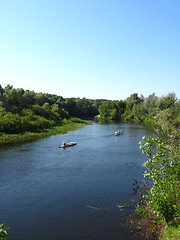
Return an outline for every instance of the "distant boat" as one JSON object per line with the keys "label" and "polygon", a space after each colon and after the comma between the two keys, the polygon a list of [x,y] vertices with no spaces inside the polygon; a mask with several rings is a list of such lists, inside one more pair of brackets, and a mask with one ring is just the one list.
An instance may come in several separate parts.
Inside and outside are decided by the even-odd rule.
{"label": "distant boat", "polygon": [[123,134],[122,130],[119,130],[115,132],[114,135],[117,136],[121,134]]}
{"label": "distant boat", "polygon": [[60,148],[64,148],[72,146],[77,145],[77,142],[72,142],[66,143],[64,142],[63,144],[58,147]]}

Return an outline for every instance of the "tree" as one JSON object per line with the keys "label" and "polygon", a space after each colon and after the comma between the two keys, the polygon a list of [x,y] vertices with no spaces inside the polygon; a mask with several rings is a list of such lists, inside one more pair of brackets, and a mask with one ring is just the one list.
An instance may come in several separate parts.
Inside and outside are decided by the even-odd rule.
{"label": "tree", "polygon": [[62,108],[60,108],[58,104],[54,104],[52,107],[52,112],[53,112],[59,115],[60,119],[61,119],[68,118],[66,119],[70,118],[70,117],[69,113]]}
{"label": "tree", "polygon": [[0,83],[0,99],[2,102],[2,98],[4,91],[4,90],[1,85]]}
{"label": "tree", "polygon": [[67,112],[72,116],[74,116],[72,117],[76,116],[76,103],[74,98],[69,98],[65,100],[65,103],[64,107]]}
{"label": "tree", "polygon": [[159,137],[154,137],[146,138],[148,137],[143,137],[140,143],[140,148],[142,149],[142,153],[146,155],[148,159],[143,165],[146,169],[144,176],[152,179],[153,185],[150,191],[148,196],[146,196],[148,205],[160,219],[164,220],[168,223],[172,223],[177,219],[180,209],[179,205],[180,201],[179,194],[179,185],[180,181],[179,177],[180,173],[179,154],[179,149],[174,144],[170,144]]}
{"label": "tree", "polygon": [[175,121],[179,121],[180,123],[180,99],[176,101],[174,105],[173,114]]}
{"label": "tree", "polygon": [[51,110],[51,107],[49,103],[47,102],[45,103],[44,103],[42,107],[47,110]]}
{"label": "tree", "polygon": [[109,116],[109,108],[108,104],[104,103],[106,104],[101,104],[99,107],[100,116],[103,118],[108,118]]}
{"label": "tree", "polygon": [[171,107],[174,107],[174,105],[177,99],[175,94],[173,93],[169,93],[167,96],[159,98],[157,102],[156,101],[156,105],[161,111]]}
{"label": "tree", "polygon": [[143,107],[147,114],[154,115],[156,111],[156,103],[158,99],[158,97],[154,94],[156,93],[154,93],[150,95],[144,100]]}
{"label": "tree", "polygon": [[131,96],[127,98],[126,102],[128,103],[130,109],[132,109],[134,104],[137,105],[139,102],[140,104],[140,98],[138,97],[138,93],[134,93],[132,94],[131,95]]}
{"label": "tree", "polygon": [[36,103],[37,105],[42,106],[44,106],[42,105],[48,101],[48,100],[46,96],[42,93],[38,93],[35,95]]}
{"label": "tree", "polygon": [[23,100],[24,107],[26,107],[26,108],[30,106],[30,105],[34,105],[36,100],[35,99],[35,95],[36,95],[34,91],[32,91],[26,90],[23,95],[22,98],[22,102]]}
{"label": "tree", "polygon": [[126,105],[125,101],[121,100],[119,101],[117,101],[116,104],[120,115],[124,113],[126,106]]}
{"label": "tree", "polygon": [[20,103],[18,98],[17,90],[12,88],[13,87],[8,85],[5,89],[5,91],[3,95],[3,98],[4,106],[7,111],[12,111],[10,112],[17,113],[18,111],[18,107],[20,107]]}
{"label": "tree", "polygon": [[113,120],[118,120],[119,116],[119,114],[117,110],[118,109],[113,109],[110,111],[110,115]]}
{"label": "tree", "polygon": [[154,126],[156,132],[159,136],[147,138],[148,137],[143,137],[140,143],[140,148],[142,149],[142,153],[146,155],[148,159],[143,165],[146,169],[144,176],[153,180],[153,184],[150,190],[149,195],[147,195],[147,204],[150,208],[156,214],[158,218],[165,220],[169,224],[177,224],[180,210],[180,187],[179,189],[180,180],[179,175],[180,177],[180,146],[179,142],[180,136],[180,130],[173,126],[170,120],[170,109],[166,109],[158,113]]}

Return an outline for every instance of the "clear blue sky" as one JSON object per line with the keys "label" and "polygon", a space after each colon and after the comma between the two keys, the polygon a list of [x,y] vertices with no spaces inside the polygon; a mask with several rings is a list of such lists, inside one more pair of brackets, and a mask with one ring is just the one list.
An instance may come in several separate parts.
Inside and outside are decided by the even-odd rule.
{"label": "clear blue sky", "polygon": [[59,95],[65,98],[70,97],[84,97],[94,99],[109,99],[116,100],[125,99],[133,93],[142,94],[146,97],[155,92],[159,97],[174,91],[177,97],[180,98],[180,0],[50,0],[0,0],[0,83],[4,88],[8,83],[16,88],[20,88]]}

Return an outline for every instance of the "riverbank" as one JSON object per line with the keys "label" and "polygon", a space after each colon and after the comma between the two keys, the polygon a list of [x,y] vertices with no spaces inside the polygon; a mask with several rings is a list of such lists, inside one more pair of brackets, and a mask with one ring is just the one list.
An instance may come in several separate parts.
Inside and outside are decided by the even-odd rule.
{"label": "riverbank", "polygon": [[68,120],[66,119],[62,120],[61,125],[55,126],[49,129],[44,129],[40,132],[27,132],[16,134],[5,134],[1,133],[0,136],[0,146],[3,145],[13,144],[26,142],[31,141],[42,138],[47,137],[53,135],[60,134],[64,134],[70,131],[72,131],[82,127],[85,125],[90,123],[90,121],[83,120],[76,118],[72,118]]}
{"label": "riverbank", "polygon": [[177,226],[175,226],[169,225],[164,222],[159,221],[159,219],[151,213],[149,216],[145,215],[145,216],[137,214],[134,215],[130,220],[131,225],[130,226],[136,230],[133,236],[138,235],[144,236],[144,239],[155,240],[167,240],[167,239],[171,240],[175,240],[180,238],[180,227],[177,222]]}

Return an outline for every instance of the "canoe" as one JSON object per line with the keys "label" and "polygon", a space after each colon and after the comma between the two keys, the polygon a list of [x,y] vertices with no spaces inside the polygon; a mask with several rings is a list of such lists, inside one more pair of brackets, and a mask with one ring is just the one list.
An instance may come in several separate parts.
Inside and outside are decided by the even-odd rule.
{"label": "canoe", "polygon": [[65,143],[65,145],[58,146],[60,147],[58,148],[63,148],[72,146],[77,145],[77,142],[68,142],[70,143]]}

